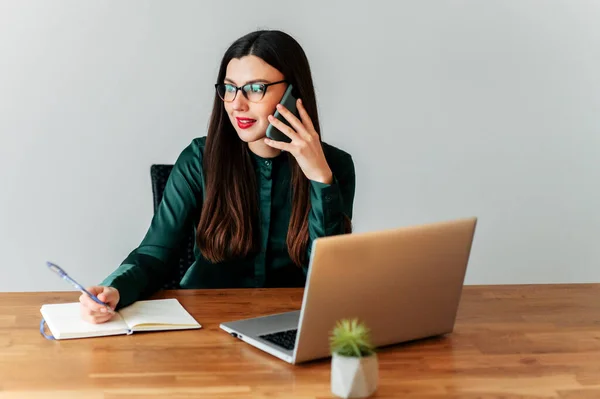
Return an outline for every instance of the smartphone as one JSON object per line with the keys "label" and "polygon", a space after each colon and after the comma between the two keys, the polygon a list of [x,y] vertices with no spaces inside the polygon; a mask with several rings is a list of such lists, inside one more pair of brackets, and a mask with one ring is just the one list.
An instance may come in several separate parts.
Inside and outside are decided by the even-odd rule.
{"label": "smartphone", "polygon": [[[300,118],[296,105],[297,99],[293,94],[293,87],[290,83],[288,87],[281,100],[280,103],[296,116],[299,120]],[[266,131],[266,136],[272,140],[284,142],[288,143],[292,141],[288,136],[279,130],[270,123]],[[286,120],[284,116],[280,114],[277,109],[273,116],[287,125],[291,127],[291,124]]]}

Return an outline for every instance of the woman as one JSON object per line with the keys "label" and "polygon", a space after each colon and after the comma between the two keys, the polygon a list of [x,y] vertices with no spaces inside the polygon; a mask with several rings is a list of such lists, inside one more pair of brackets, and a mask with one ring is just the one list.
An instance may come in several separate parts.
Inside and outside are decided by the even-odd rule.
{"label": "woman", "polygon": [[[102,307],[83,294],[80,298],[82,318],[93,323],[104,323],[113,316],[112,310],[126,306],[159,290],[169,274],[167,263],[190,228],[196,231],[195,260],[179,284],[183,288],[291,287],[304,285],[312,241],[317,238],[350,232],[355,188],[354,160],[346,152],[321,142],[315,95],[309,64],[302,48],[291,36],[279,31],[256,31],[238,39],[225,53],[219,71],[213,109],[206,137],[196,138],[178,157],[167,183],[161,203],[142,242],[100,286],[89,287],[90,291],[111,308]],[[299,119],[278,103],[290,83],[295,89]],[[271,141],[264,136],[270,122],[291,139],[290,143]],[[290,128],[272,116],[277,108],[290,124]]]}

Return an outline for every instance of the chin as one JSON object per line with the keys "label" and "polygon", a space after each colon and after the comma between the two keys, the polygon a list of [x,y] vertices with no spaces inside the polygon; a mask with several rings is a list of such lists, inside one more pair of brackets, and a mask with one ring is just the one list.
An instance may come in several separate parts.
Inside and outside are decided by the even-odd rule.
{"label": "chin", "polygon": [[252,131],[255,129],[246,129],[246,130],[235,128],[237,129],[235,129],[240,139],[245,142],[248,143],[254,142],[262,139],[266,137],[266,131],[261,132],[259,131]]}

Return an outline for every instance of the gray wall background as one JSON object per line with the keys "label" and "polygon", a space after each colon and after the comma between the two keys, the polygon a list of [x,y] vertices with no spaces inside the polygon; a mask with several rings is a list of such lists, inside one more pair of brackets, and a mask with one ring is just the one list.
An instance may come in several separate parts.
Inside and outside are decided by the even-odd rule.
{"label": "gray wall background", "polygon": [[357,168],[356,231],[367,231],[475,215],[480,218],[467,275],[466,284],[600,282],[600,122],[600,2],[579,0],[429,1],[305,1],[292,3],[277,1],[34,1],[0,0],[0,291],[36,291],[73,289],[46,270],[44,260],[55,260],[84,285],[95,284],[111,272],[140,241],[149,224],[152,213],[149,165],[158,162],[172,163],[192,138],[205,135],[218,64],[227,46],[238,37],[257,28],[282,29],[295,36],[309,54],[317,90],[324,140],[353,153]]}

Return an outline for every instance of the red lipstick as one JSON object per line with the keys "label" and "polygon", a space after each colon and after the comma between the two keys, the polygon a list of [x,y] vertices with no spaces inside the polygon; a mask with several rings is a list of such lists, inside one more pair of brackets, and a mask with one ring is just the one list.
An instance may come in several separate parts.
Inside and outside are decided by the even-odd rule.
{"label": "red lipstick", "polygon": [[256,120],[248,118],[244,118],[236,117],[237,123],[239,128],[243,129],[247,129],[254,125],[256,122]]}

